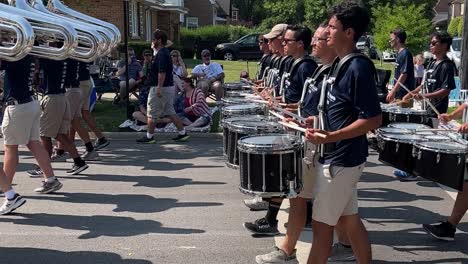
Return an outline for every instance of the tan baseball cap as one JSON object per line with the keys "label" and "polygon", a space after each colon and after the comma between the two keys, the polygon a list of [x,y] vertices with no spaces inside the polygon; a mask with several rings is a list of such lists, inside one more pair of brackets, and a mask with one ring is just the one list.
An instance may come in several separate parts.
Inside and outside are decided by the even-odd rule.
{"label": "tan baseball cap", "polygon": [[269,39],[271,39],[284,35],[285,31],[286,32],[288,25],[289,24],[277,24],[272,28],[270,32],[264,35],[264,38]]}

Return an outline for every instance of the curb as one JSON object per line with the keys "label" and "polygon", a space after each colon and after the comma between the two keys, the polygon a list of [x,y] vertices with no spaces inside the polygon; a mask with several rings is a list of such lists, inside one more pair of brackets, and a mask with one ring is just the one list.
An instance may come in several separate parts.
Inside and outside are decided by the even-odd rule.
{"label": "curb", "polygon": [[[103,133],[106,138],[113,139],[137,139],[146,135],[146,132],[103,132]],[[224,136],[223,135],[222,133],[200,133],[194,132],[196,133],[189,133],[190,137],[193,138],[211,138],[220,139]],[[156,138],[167,139],[174,137],[176,133],[155,133]],[[96,139],[95,133],[89,132],[91,138]]]}

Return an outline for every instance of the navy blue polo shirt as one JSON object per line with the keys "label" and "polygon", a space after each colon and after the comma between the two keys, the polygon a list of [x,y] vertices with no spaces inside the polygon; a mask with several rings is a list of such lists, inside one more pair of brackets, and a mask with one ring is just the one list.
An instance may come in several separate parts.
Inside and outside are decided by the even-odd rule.
{"label": "navy blue polo shirt", "polygon": [[[373,63],[364,58],[357,57],[343,66],[340,76],[338,75],[333,85],[328,85],[327,94],[327,98],[325,106],[325,121],[328,126],[328,131],[336,131],[346,127],[359,119],[367,119],[375,117],[381,114],[381,110],[379,100],[376,89],[374,74],[375,70]],[[322,163],[345,167],[352,167],[357,166],[365,162],[368,155],[368,144],[366,134],[353,138],[339,141],[334,143],[334,150],[325,155],[325,160],[321,160]]]}
{"label": "navy blue polo shirt", "polygon": [[264,55],[263,55],[259,63],[260,68],[258,74],[258,78],[262,78],[266,69],[270,64],[272,58],[272,54],[266,54]]}
{"label": "navy blue polo shirt", "polygon": [[67,88],[71,87],[74,88],[78,88],[80,84],[79,81],[79,70],[78,61],[71,59],[67,59],[66,62],[66,68],[65,87]]}
{"label": "navy blue polo shirt", "polygon": [[34,59],[33,57],[28,55],[24,58],[18,61],[13,62],[1,61],[1,70],[5,70],[4,85],[4,95],[3,99],[5,102],[15,99],[19,101],[24,100],[30,98],[33,94],[33,82],[35,66]]}
{"label": "navy blue polo shirt", "polygon": [[320,75],[316,77],[315,82],[312,82],[307,88],[302,104],[301,109],[301,113],[302,117],[306,118],[310,116],[315,116],[319,115],[318,108],[324,76],[328,74],[330,70],[330,66],[321,66],[323,67],[327,67]]}
{"label": "navy blue polo shirt", "polygon": [[79,62],[78,67],[79,77],[79,81],[86,81],[90,80],[90,69],[89,71],[90,64],[88,63],[83,62]]}
{"label": "navy blue polo shirt", "polygon": [[46,95],[51,94],[65,94],[65,78],[66,74],[67,62],[65,61],[58,61],[47,59],[40,59],[40,66],[43,80],[44,92]]}
{"label": "navy blue polo shirt", "polygon": [[[455,75],[456,71],[454,63],[452,62],[446,57],[444,60],[439,63],[433,61],[428,65],[427,72],[427,80],[426,78],[428,92],[431,93],[437,91],[441,89],[445,89],[452,90],[456,88],[455,79]],[[440,113],[446,113],[448,109],[449,100],[449,96],[442,98],[438,98],[430,99],[430,101],[434,106]],[[429,106],[427,110],[429,115],[433,117],[437,117],[437,115]]]}
{"label": "navy blue polo shirt", "polygon": [[[415,82],[414,69],[413,56],[410,51],[406,47],[400,52],[398,54],[396,60],[395,75],[395,79],[398,80],[401,74],[407,74],[407,78],[403,84],[411,91],[415,89]],[[403,88],[401,86],[395,96],[396,99],[402,99],[408,92]]]}
{"label": "navy blue polo shirt", "polygon": [[168,49],[164,47],[158,51],[153,61],[150,73],[150,86],[158,86],[158,73],[165,73],[165,79],[164,83],[161,87],[168,87],[174,85],[172,72],[173,70],[172,59],[171,61],[170,53]]}
{"label": "navy blue polo shirt", "polygon": [[318,66],[316,62],[311,60],[307,60],[309,61],[304,61],[300,63],[300,64],[295,72],[291,73],[289,84],[287,80],[285,91],[285,103],[296,103],[300,101],[302,94],[304,84],[307,78],[311,76],[314,72]]}

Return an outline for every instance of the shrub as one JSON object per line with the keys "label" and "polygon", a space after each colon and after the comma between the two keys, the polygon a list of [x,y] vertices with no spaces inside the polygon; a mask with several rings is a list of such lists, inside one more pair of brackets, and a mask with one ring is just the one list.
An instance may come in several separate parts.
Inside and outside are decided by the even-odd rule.
{"label": "shrub", "polygon": [[447,32],[452,36],[459,36],[459,27],[462,22],[462,21],[461,17],[454,17],[450,22],[448,26]]}

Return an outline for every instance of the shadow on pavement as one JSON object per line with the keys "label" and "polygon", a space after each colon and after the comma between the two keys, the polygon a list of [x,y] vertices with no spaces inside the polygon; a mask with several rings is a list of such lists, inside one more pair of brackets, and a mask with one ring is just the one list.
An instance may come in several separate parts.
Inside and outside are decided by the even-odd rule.
{"label": "shadow on pavement", "polygon": [[132,186],[137,187],[166,188],[172,188],[179,187],[187,185],[223,185],[227,183],[223,182],[199,181],[194,181],[188,178],[178,178],[162,176],[133,176],[111,175],[96,174],[92,175],[88,175],[68,176],[59,177],[65,179],[84,180],[99,181],[122,182],[131,182],[136,183]]}
{"label": "shadow on pavement", "polygon": [[36,226],[55,227],[70,230],[86,231],[87,233],[80,235],[78,239],[89,239],[103,236],[116,237],[127,237],[151,233],[160,234],[193,234],[204,233],[204,230],[196,229],[187,229],[164,227],[160,222],[149,220],[138,220],[128,217],[96,215],[90,216],[63,215],[51,214],[31,214],[18,213],[10,215],[15,218],[0,218],[0,222],[5,222],[20,225]]}
{"label": "shadow on pavement", "polygon": [[373,183],[383,183],[395,181],[395,178],[387,176],[387,175],[376,173],[364,171],[360,179],[360,182]]}
{"label": "shadow on pavement", "polygon": [[440,201],[444,199],[436,196],[418,195],[411,193],[385,188],[363,188],[358,190],[358,197],[359,201],[377,201],[400,202],[410,202],[419,200],[430,201]]}
{"label": "shadow on pavement", "polygon": [[0,247],[1,257],[2,263],[33,263],[38,264],[61,263],[73,264],[96,263],[131,264],[153,264],[150,261],[138,259],[124,259],[119,255],[114,253],[108,252],[82,251],[75,251],[67,252],[47,249],[31,248]]}
{"label": "shadow on pavement", "polygon": [[199,207],[218,206],[222,206],[224,203],[200,202],[180,202],[176,199],[164,198],[157,198],[147,195],[119,194],[115,195],[105,194],[83,193],[63,193],[63,197],[59,192],[57,195],[45,196],[31,196],[26,198],[30,199],[43,200],[49,201],[49,200],[69,203],[90,204],[115,204],[116,208],[112,211],[117,212],[153,213],[165,211],[177,207]]}

